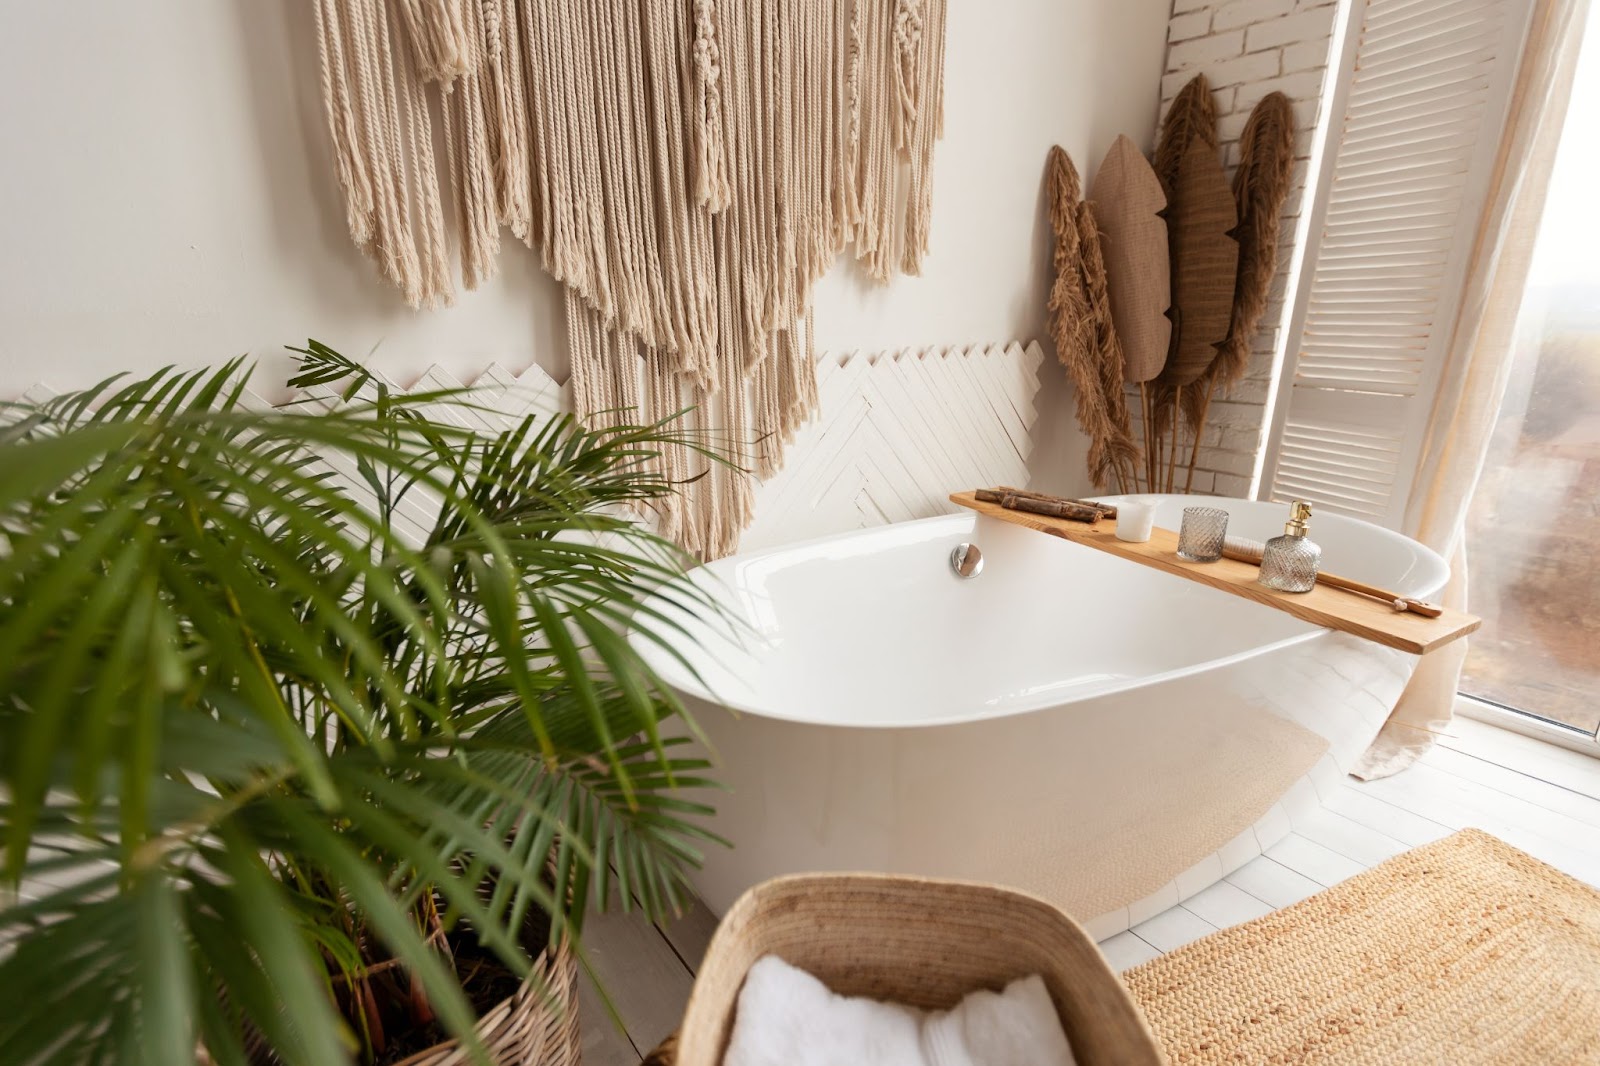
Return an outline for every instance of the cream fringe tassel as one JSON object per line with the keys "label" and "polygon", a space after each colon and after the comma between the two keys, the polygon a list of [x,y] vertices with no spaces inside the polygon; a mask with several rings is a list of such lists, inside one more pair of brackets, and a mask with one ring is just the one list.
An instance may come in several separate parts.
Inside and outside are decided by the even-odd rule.
{"label": "cream fringe tassel", "polygon": [[[447,200],[455,214],[462,280],[469,290],[496,273],[502,226],[539,252],[543,266],[565,285],[575,411],[588,426],[672,420],[737,465],[713,464],[687,446],[668,447],[659,465],[683,490],[661,517],[663,532],[703,558],[731,553],[751,515],[753,475],[767,478],[780,467],[783,448],[817,404],[810,316],[811,288],[848,242],[872,278],[919,272],[928,246],[933,149],[942,124],[945,0],[639,0],[623,4],[536,0],[315,0],[326,113],[351,236],[416,308],[450,304],[454,292],[443,214]],[[445,159],[435,159],[435,114]]]}

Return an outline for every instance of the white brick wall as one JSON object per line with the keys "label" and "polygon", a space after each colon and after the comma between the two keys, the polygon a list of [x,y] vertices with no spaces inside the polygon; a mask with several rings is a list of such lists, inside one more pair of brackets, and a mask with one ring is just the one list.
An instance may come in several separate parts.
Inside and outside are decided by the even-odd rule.
{"label": "white brick wall", "polygon": [[[1200,448],[1193,490],[1246,496],[1265,430],[1265,409],[1282,329],[1291,248],[1301,215],[1314,127],[1320,118],[1331,45],[1340,6],[1337,0],[1174,0],[1168,35],[1168,52],[1162,84],[1162,117],[1177,93],[1196,73],[1205,73],[1213,87],[1224,160],[1231,173],[1238,163],[1238,140],[1251,109],[1267,93],[1280,90],[1293,102],[1297,125],[1295,173],[1283,216],[1279,271],[1245,377],[1226,395],[1214,399]],[[1180,469],[1176,481],[1181,489],[1185,475]]]}

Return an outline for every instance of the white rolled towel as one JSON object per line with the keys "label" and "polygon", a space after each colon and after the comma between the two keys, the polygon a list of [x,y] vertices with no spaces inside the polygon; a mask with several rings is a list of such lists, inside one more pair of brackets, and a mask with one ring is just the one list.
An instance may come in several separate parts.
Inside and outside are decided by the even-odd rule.
{"label": "white rolled towel", "polygon": [[723,1066],[927,1066],[921,1048],[921,1012],[869,999],[837,996],[816,978],[770,954],[758,960],[747,973],[738,1001],[733,1031]]}
{"label": "white rolled towel", "polygon": [[923,1024],[923,1048],[927,1066],[1073,1066],[1074,1059],[1058,1015],[1041,976],[1034,975],[1012,981],[1000,994],[984,990],[969,993],[953,1010],[928,1015]]}
{"label": "white rolled towel", "polygon": [[734,1027],[722,1066],[1073,1066],[1071,1050],[1042,979],[1035,975],[1014,981],[1002,992],[975,991],[950,1011],[928,1014],[896,1004],[836,995],[814,977],[774,956],[765,956],[753,965],[740,992]]}

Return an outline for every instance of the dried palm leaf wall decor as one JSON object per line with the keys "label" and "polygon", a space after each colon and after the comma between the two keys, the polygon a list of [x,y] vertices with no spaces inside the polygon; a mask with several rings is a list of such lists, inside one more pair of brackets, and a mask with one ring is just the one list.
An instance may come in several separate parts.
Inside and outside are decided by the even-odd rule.
{"label": "dried palm leaf wall decor", "polygon": [[1289,191],[1294,151],[1294,116],[1291,103],[1282,92],[1272,92],[1259,101],[1248,118],[1239,143],[1240,161],[1231,186],[1239,221],[1234,232],[1238,243],[1237,270],[1229,333],[1206,372],[1181,394],[1181,408],[1193,440],[1184,491],[1191,490],[1200,441],[1215,391],[1231,387],[1246,371],[1252,343],[1268,304],[1271,285],[1277,269],[1281,215]]}
{"label": "dried palm leaf wall decor", "polygon": [[1181,395],[1206,373],[1230,331],[1238,248],[1233,232],[1238,214],[1219,156],[1215,108],[1205,76],[1198,75],[1182,89],[1169,110],[1158,140],[1154,168],[1168,195],[1167,219],[1172,280],[1172,342],[1169,356],[1152,389],[1150,419],[1146,424],[1146,450],[1156,460],[1152,465],[1154,484],[1172,490],[1176,463]]}
{"label": "dried palm leaf wall decor", "polygon": [[1101,238],[1091,203],[1085,200],[1078,205],[1077,220],[1083,264],[1082,276],[1091,317],[1094,364],[1098,376],[1097,385],[1107,411],[1109,431],[1099,455],[1093,457],[1090,473],[1096,487],[1105,486],[1114,472],[1121,491],[1131,491],[1136,485],[1135,473],[1139,450],[1132,437],[1125,387],[1125,357],[1115,325]]}
{"label": "dried palm leaf wall decor", "polygon": [[[873,278],[918,272],[928,243],[933,145],[942,132],[945,0],[642,0],[624,5],[556,0],[315,0],[327,118],[352,237],[415,308],[445,305],[453,299],[452,254],[443,218],[455,213],[460,273],[468,289],[495,275],[503,228],[539,251],[544,268],[565,284],[575,403],[581,419],[662,419],[693,408],[689,427],[722,439],[763,477],[778,469],[783,445],[816,404],[808,318],[812,285],[848,242]],[[743,470],[708,464],[689,448],[673,448],[658,460],[685,488],[662,518],[664,532],[703,557],[728,553],[750,516],[752,485]]]}
{"label": "dried palm leaf wall decor", "polygon": [[[1167,224],[1163,216],[1168,202],[1153,168],[1130,138],[1118,135],[1096,173],[1091,192],[1093,214],[1100,232],[1114,330],[1121,343],[1125,382],[1139,385],[1143,424],[1150,424],[1148,384],[1160,374],[1168,357],[1172,328],[1168,312],[1172,301]],[[1147,464],[1136,463],[1135,470],[1143,466],[1148,484],[1154,476]]]}
{"label": "dried palm leaf wall decor", "polygon": [[1215,150],[1219,148],[1216,108],[1209,83],[1204,74],[1197,74],[1180,91],[1169,108],[1160,130],[1153,158],[1153,169],[1169,197],[1177,183],[1183,157],[1194,144],[1203,144]]}
{"label": "dried palm leaf wall decor", "polygon": [[[1223,174],[1217,151],[1216,117],[1210,89],[1203,75],[1197,75],[1178,93],[1163,125],[1153,165],[1170,198],[1167,214],[1173,274],[1172,314],[1174,335],[1170,360],[1158,377],[1145,427],[1147,462],[1154,484],[1172,491],[1181,429],[1189,440],[1189,455],[1183,491],[1192,489],[1200,442],[1215,392],[1233,385],[1245,372],[1254,335],[1265,312],[1276,268],[1281,214],[1288,193],[1294,148],[1294,118],[1291,104],[1282,93],[1269,93],[1253,109],[1240,140],[1240,161],[1225,208],[1219,182]],[[1231,292],[1225,332],[1218,340],[1223,288]],[[1231,212],[1233,219],[1225,236],[1232,255],[1217,234]],[[1216,274],[1229,260],[1234,264],[1229,274]]]}
{"label": "dried palm leaf wall decor", "polygon": [[1100,237],[1091,205],[1081,199],[1081,179],[1066,152],[1056,145],[1048,153],[1046,165],[1046,191],[1054,240],[1052,285],[1047,307],[1049,330],[1059,358],[1077,389],[1076,416],[1089,441],[1088,470],[1094,486],[1103,489],[1113,474],[1124,491],[1132,490],[1138,449],[1132,437],[1123,383],[1125,362],[1114,321]]}

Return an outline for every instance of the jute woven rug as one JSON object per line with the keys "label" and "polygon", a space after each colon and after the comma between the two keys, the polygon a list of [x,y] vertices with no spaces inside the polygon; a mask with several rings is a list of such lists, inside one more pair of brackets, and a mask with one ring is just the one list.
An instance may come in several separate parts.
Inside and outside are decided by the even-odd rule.
{"label": "jute woven rug", "polygon": [[1204,938],[1122,975],[1175,1066],[1218,1063],[1465,1064],[1600,1064],[1600,893],[1483,832],[1469,829],[1407,853],[1289,908]]}

